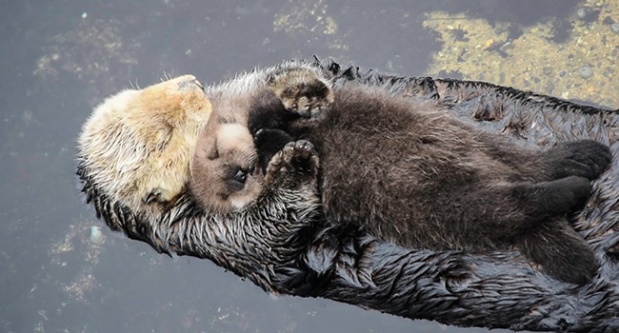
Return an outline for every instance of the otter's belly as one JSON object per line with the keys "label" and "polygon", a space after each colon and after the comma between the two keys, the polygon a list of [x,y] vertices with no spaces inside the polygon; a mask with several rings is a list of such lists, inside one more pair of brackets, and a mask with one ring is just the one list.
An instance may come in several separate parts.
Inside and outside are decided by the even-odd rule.
{"label": "otter's belly", "polygon": [[[458,220],[457,203],[453,202],[454,191],[466,192],[467,187],[474,186],[478,180],[477,171],[472,168],[454,163],[443,164],[440,159],[434,160],[419,155],[419,148],[401,143],[398,150],[379,141],[365,140],[361,141],[353,133],[339,132],[335,138],[328,135],[322,136],[319,154],[321,159],[320,188],[324,211],[328,218],[344,223],[356,223],[361,224],[376,236],[404,246],[408,246],[441,249],[459,249],[488,247],[488,240],[466,239],[468,236],[457,230],[462,223]],[[355,144],[341,144],[344,142],[355,142]],[[317,137],[310,139],[321,140]]]}

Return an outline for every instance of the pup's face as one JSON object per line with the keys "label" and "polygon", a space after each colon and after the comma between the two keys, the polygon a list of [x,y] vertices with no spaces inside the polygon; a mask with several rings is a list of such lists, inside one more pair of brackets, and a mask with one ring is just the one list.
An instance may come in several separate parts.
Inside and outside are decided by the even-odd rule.
{"label": "pup's face", "polygon": [[112,200],[121,202],[137,213],[158,213],[164,203],[169,202],[182,192],[189,178],[189,169],[198,136],[208,121],[212,110],[209,100],[205,97],[203,89],[194,76],[186,75],[138,90],[126,90],[110,97],[97,107],[84,126],[79,139],[79,149],[78,158],[80,165],[98,188]]}
{"label": "pup's face", "polygon": [[262,188],[262,177],[259,173],[258,158],[252,137],[247,127],[235,123],[230,124],[209,124],[205,132],[199,137],[191,170],[191,191],[205,210],[211,212],[224,213],[242,210],[246,206],[256,200]]}

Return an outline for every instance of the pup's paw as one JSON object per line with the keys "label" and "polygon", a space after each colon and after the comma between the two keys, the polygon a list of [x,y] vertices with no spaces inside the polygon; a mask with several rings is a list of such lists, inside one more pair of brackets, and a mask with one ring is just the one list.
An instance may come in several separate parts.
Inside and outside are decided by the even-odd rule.
{"label": "pup's paw", "polygon": [[267,180],[281,179],[287,177],[295,179],[304,177],[301,176],[309,176],[313,178],[317,175],[319,163],[313,144],[306,140],[300,140],[295,142],[291,142],[285,145],[283,149],[274,156],[267,167],[266,176]]}
{"label": "pup's paw", "polygon": [[296,113],[305,118],[310,118],[318,116],[321,112],[329,107],[334,102],[334,94],[327,80],[308,70],[298,70],[296,71],[291,71],[272,77],[269,81],[270,86],[283,103],[286,109]]}

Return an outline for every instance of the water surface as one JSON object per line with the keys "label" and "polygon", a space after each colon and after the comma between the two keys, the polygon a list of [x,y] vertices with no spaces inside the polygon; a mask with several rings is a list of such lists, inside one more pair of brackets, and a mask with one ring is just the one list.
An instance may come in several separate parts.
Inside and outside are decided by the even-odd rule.
{"label": "water surface", "polygon": [[[150,247],[109,231],[94,215],[93,209],[83,203],[74,174],[75,142],[82,123],[102,98],[123,88],[157,82],[162,76],[193,73],[205,83],[213,83],[255,66],[270,66],[290,57],[333,57],[340,62],[406,75],[444,75],[488,81],[616,107],[619,81],[613,79],[619,44],[619,6],[611,1],[552,1],[445,0],[416,2],[390,1],[380,5],[373,1],[291,0],[280,5],[267,1],[192,2],[183,0],[74,2],[70,1],[0,1],[0,66],[1,80],[0,155],[0,268],[0,332],[475,332],[487,330],[446,327],[433,322],[407,320],[321,299],[275,298],[208,261],[189,258],[170,258],[156,253]],[[91,241],[91,233],[101,231],[102,236]]]}

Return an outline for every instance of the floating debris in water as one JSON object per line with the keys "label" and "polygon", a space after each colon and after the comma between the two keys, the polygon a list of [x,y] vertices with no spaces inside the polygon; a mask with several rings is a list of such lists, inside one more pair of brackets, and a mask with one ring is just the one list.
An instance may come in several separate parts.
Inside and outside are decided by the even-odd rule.
{"label": "floating debris in water", "polygon": [[101,228],[97,226],[92,226],[90,229],[90,241],[95,244],[101,244],[103,241],[103,236],[101,230]]}

